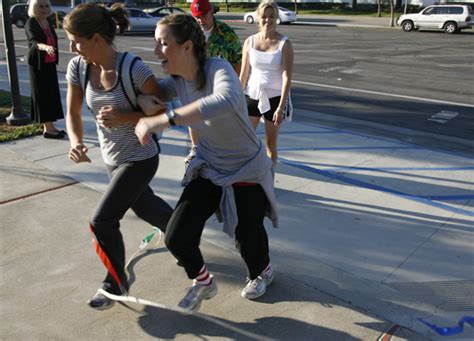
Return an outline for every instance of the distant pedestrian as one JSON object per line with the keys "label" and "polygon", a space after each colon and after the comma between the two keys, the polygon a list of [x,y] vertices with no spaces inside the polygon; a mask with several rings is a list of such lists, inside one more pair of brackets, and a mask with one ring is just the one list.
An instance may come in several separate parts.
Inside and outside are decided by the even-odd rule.
{"label": "distant pedestrian", "polygon": [[[230,26],[223,22],[215,18],[213,7],[208,0],[193,0],[190,6],[190,10],[193,16],[198,22],[205,35],[208,57],[217,57],[226,59],[233,67],[238,76],[240,72],[242,56],[241,44],[238,37]],[[191,149],[185,160],[186,164],[190,162],[195,155],[199,137],[196,132],[189,128],[189,132],[192,145]]]}
{"label": "distant pedestrian", "polygon": [[243,50],[243,62],[240,79],[247,98],[248,110],[253,126],[257,127],[262,116],[264,117],[265,127],[265,142],[268,155],[276,166],[278,158],[277,145],[279,127],[284,118],[284,111],[289,99],[289,95],[291,84],[293,64],[293,50],[290,40],[276,30],[279,14],[277,4],[270,0],[262,0],[257,9],[259,32],[246,39]]}
{"label": "distant pedestrian", "polygon": [[[178,305],[184,309],[198,310],[202,300],[212,298],[217,292],[217,286],[205,263],[199,247],[201,236],[207,219],[217,211],[223,219],[225,232],[235,237],[237,247],[248,269],[248,281],[240,295],[248,299],[254,299],[263,295],[273,279],[273,271],[270,263],[268,239],[263,222],[265,215],[271,218],[276,228],[277,222],[276,203],[273,184],[272,165],[248,118],[245,99],[238,77],[228,62],[219,58],[206,58],[204,37],[195,20],[188,15],[176,14],[163,18],[158,24],[155,34],[155,53],[161,62],[164,73],[171,75],[158,83],[164,99],[168,101],[177,96],[183,105],[176,109],[168,107],[165,115],[141,118],[136,127],[136,133],[144,145],[148,145],[150,133],[164,130],[175,124],[191,126],[199,132],[200,138],[196,157],[189,164],[182,183],[185,187],[167,227],[165,242],[169,250],[183,266],[189,278],[193,280],[193,285]],[[139,104],[149,116],[161,110],[161,100],[153,96],[139,95]]]}
{"label": "distant pedestrian", "polygon": [[57,120],[64,118],[62,106],[56,67],[59,59],[58,40],[54,27],[48,22],[48,17],[51,13],[51,6],[49,0],[30,0],[28,8],[28,15],[30,16],[25,25],[25,30],[28,41],[28,45],[27,60],[29,68],[29,75],[31,90],[31,120],[43,124],[43,137],[51,139],[63,139],[66,133],[57,129],[54,124]]}
{"label": "distant pedestrian", "polygon": [[[93,3],[78,6],[66,16],[63,25],[71,44],[72,51],[80,54],[69,62],[66,78],[68,82],[68,110],[67,123],[70,140],[69,158],[76,163],[89,162],[88,150],[83,141],[83,133],[81,111],[84,98],[96,120],[100,147],[110,180],[109,186],[103,195],[90,221],[90,228],[95,235],[98,253],[108,270],[101,288],[110,293],[118,295],[126,294],[129,288],[128,280],[125,271],[125,248],[120,229],[120,222],[127,210],[131,208],[137,216],[164,231],[173,209],[162,199],[154,194],[149,184],[154,177],[159,163],[159,147],[157,143],[142,145],[134,132],[136,123],[144,114],[133,107],[124,87],[124,77],[131,77],[136,91],[147,94],[156,94],[158,90],[153,71],[138,58],[131,67],[130,74],[121,74],[120,66],[125,57],[125,53],[116,50],[113,44],[117,26],[121,29],[128,25],[127,11],[119,5],[113,5],[110,10]],[[111,307],[114,302],[99,292],[88,302],[91,307],[97,309],[106,309]]]}

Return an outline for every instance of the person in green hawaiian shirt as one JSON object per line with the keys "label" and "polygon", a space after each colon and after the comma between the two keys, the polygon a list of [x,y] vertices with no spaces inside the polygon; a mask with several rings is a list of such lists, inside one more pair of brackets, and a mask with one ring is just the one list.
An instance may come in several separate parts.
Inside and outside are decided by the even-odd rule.
{"label": "person in green hawaiian shirt", "polygon": [[200,25],[206,38],[208,55],[210,57],[218,57],[223,58],[230,62],[237,74],[240,74],[240,69],[242,57],[242,51],[240,42],[238,37],[230,26],[223,22],[218,20],[214,16],[213,9],[208,0],[193,0],[190,6],[191,13]]}
{"label": "person in green hawaiian shirt", "polygon": [[[206,39],[208,56],[211,57],[217,57],[226,59],[231,64],[238,75],[240,74],[242,55],[242,48],[238,37],[231,27],[225,23],[214,18],[214,12],[209,0],[193,0],[190,6],[191,13],[201,26]],[[189,128],[189,132],[192,144],[192,147],[184,162],[187,164],[193,159],[196,154],[196,147],[199,139],[196,132]]]}

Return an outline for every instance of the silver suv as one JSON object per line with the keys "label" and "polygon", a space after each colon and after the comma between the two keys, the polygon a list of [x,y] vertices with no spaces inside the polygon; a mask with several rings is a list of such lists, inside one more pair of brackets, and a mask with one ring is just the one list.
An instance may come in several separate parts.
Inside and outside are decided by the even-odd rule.
{"label": "silver suv", "polygon": [[397,21],[397,23],[406,32],[419,29],[442,29],[447,33],[456,33],[463,29],[471,28],[474,25],[472,8],[468,5],[434,5],[427,7],[418,13],[401,15]]}

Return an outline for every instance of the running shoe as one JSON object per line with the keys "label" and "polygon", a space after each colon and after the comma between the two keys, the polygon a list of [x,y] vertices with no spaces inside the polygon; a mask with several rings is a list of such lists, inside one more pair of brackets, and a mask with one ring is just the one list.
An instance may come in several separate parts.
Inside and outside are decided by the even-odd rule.
{"label": "running shoe", "polygon": [[273,270],[271,270],[263,273],[255,279],[251,280],[247,278],[247,282],[246,285],[242,291],[241,294],[242,297],[250,300],[255,299],[264,295],[268,286],[272,283],[274,276]]}
{"label": "running shoe", "polygon": [[200,285],[196,283],[190,288],[184,298],[179,302],[178,306],[185,309],[192,311],[197,311],[200,307],[201,303],[203,299],[210,299],[216,295],[218,291],[217,285],[213,279],[209,285]]}

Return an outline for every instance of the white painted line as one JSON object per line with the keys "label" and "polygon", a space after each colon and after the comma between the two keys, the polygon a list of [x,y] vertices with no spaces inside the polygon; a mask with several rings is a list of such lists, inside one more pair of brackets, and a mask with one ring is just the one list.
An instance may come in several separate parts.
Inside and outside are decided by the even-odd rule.
{"label": "white painted line", "polygon": [[427,102],[444,104],[474,108],[474,104],[471,104],[455,102],[439,100],[410,96],[394,94],[380,92],[360,89],[357,89],[345,87],[329,85],[317,83],[306,82],[302,81],[292,80],[292,83],[300,84],[318,87],[329,88],[347,91],[358,92],[370,94],[374,94],[378,95],[391,97],[402,98]]}
{"label": "white painted line", "polygon": [[[408,99],[421,101],[425,102],[434,103],[444,104],[474,108],[474,104],[471,104],[455,102],[439,100],[410,96],[394,94],[380,92],[360,89],[329,85],[317,83],[306,82],[302,81],[292,80],[292,83],[307,85],[311,86],[329,88],[342,90],[347,91],[358,92],[370,94],[374,94],[383,96]],[[159,65],[162,63],[152,61],[144,61],[146,64]],[[60,50],[61,53],[72,54],[77,54],[69,51],[64,51]],[[15,47],[28,48],[27,46],[15,45]]]}
{"label": "white painted line", "polygon": [[458,115],[459,113],[451,111],[441,111],[434,115],[429,118],[428,119],[428,120],[443,124],[445,124],[450,120]]}
{"label": "white painted line", "polygon": [[319,72],[325,72],[325,73],[341,70],[346,68],[347,67],[339,66],[333,66],[335,67],[330,67],[325,69],[321,69],[317,71]]}
{"label": "white painted line", "polygon": [[339,72],[346,74],[353,74],[361,72],[363,72],[363,70],[359,69],[353,69],[347,68],[349,69],[342,70]]}
{"label": "white painted line", "polygon": [[129,48],[134,49],[138,49],[148,51],[154,51],[154,48],[141,47],[137,46],[133,46]]}

